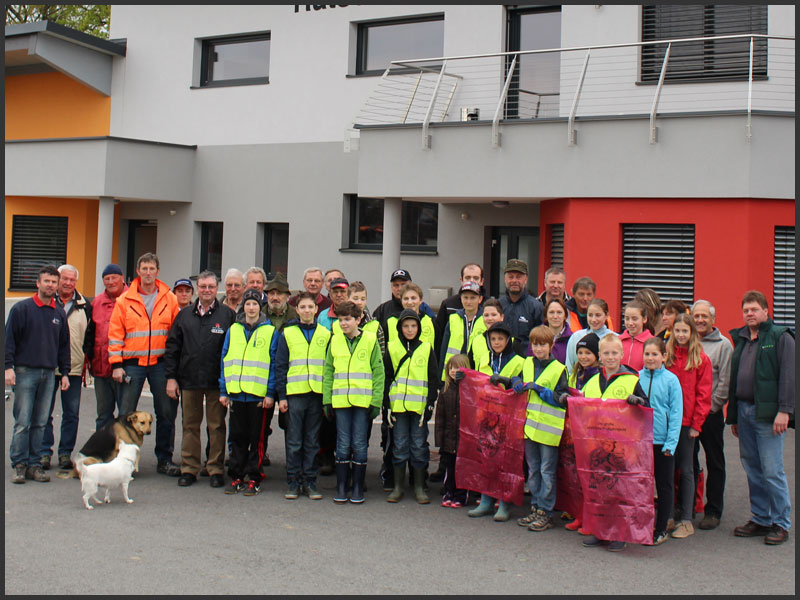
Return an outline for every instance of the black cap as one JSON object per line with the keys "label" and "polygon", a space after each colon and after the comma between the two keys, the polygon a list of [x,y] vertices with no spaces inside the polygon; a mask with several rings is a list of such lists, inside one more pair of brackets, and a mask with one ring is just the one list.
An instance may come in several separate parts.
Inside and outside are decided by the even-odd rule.
{"label": "black cap", "polygon": [[591,352],[596,356],[594,357],[599,357],[599,340],[598,336],[594,333],[588,333],[576,343],[576,351],[581,348],[585,348]]}
{"label": "black cap", "polygon": [[247,300],[255,300],[260,305],[258,306],[262,306],[262,292],[251,288],[244,291],[242,295],[242,307]]}
{"label": "black cap", "polygon": [[412,279],[409,272],[406,270],[401,268],[396,270],[392,273],[390,278],[390,282],[398,279],[406,281],[411,281]]}

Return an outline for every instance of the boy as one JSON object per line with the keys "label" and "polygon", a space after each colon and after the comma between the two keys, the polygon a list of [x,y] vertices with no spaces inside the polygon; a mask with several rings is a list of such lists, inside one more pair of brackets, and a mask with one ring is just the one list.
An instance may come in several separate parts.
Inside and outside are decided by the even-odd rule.
{"label": "boy", "polygon": [[566,407],[557,400],[567,391],[567,377],[564,365],[551,357],[555,336],[551,328],[543,324],[531,330],[529,337],[533,356],[525,359],[521,377],[512,377],[512,386],[515,393],[529,392],[526,420],[524,431],[525,456],[528,467],[528,484],[531,494],[531,514],[516,521],[521,525],[531,531],[544,531],[554,526],[552,514],[556,499],[556,476],[559,446],[564,427]]}
{"label": "boy", "polygon": [[488,355],[480,356],[473,369],[491,376],[490,381],[494,385],[501,384],[507,388],[511,388],[511,378],[520,374],[524,363],[523,357],[516,353],[512,344],[511,329],[501,320],[493,325],[484,333],[490,348]]}
{"label": "boy", "polygon": [[354,503],[364,503],[363,489],[367,461],[368,429],[372,420],[379,414],[383,396],[385,376],[383,362],[375,333],[367,331],[361,331],[357,325],[362,312],[352,302],[346,301],[335,307],[342,333],[333,334],[326,354],[323,384],[323,410],[327,419],[332,420],[336,414],[336,463],[337,493],[333,501],[341,505],[347,502],[347,479],[352,451],[353,471],[353,487],[350,501]]}
{"label": "boy", "polygon": [[457,354],[466,354],[472,339],[486,329],[481,319],[480,303],[482,298],[479,283],[472,281],[463,283],[459,292],[463,308],[450,315],[443,334],[441,363],[442,367],[441,381],[444,382],[446,377],[445,366],[451,357]]}
{"label": "boy", "polygon": [[[402,288],[400,292],[400,299],[404,310],[411,310],[419,315],[422,302],[423,294],[422,289],[416,284],[412,282],[407,282]],[[433,348],[439,335],[436,329],[435,323],[431,317],[423,313],[420,317],[420,340],[429,343]],[[398,339],[398,329],[397,325],[399,317],[392,316],[387,319],[387,335],[390,342]]]}
{"label": "boy", "polygon": [[[249,288],[243,295],[243,311],[227,331],[221,354],[220,401],[224,406],[230,408],[230,454],[229,471],[232,481],[224,493],[233,494],[243,490],[246,497],[260,493],[260,483],[263,477],[260,470],[263,457],[262,436],[263,409],[273,407],[275,395],[275,372],[269,367],[274,362],[278,336],[274,336],[275,328],[261,311],[261,291]],[[246,475],[249,479],[246,489],[243,480]]]}
{"label": "boy", "polygon": [[288,491],[284,494],[286,499],[297,499],[302,490],[313,500],[321,500],[322,494],[317,490],[316,480],[319,469],[315,459],[319,449],[319,430],[323,419],[322,402],[323,367],[331,334],[325,327],[317,323],[316,314],[317,305],[313,294],[304,290],[297,295],[295,308],[299,317],[287,322],[278,342],[275,365],[277,392],[281,409],[287,403],[286,463]]}

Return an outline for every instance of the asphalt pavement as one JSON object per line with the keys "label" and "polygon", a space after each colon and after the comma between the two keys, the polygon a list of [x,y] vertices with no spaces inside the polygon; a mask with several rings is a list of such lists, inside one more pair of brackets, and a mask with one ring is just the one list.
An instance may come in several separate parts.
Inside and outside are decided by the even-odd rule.
{"label": "asphalt pavement", "polygon": [[[410,489],[401,503],[387,504],[378,479],[380,427],[375,423],[370,445],[366,500],[362,505],[332,503],[335,477],[319,478],[324,500],[285,500],[284,438],[275,418],[268,448],[271,461],[259,496],[226,495],[203,478],[190,488],[177,487],[177,479],[155,473],[154,434],[144,440],[140,473],[130,487],[131,505],[125,504],[117,490],[110,503],[88,512],[82,505],[79,480],[58,478],[52,469],[50,483],[11,484],[12,469],[7,463],[5,486],[5,594],[104,594],[180,594],[199,595],[232,594],[528,595],[557,594],[722,594],[771,595],[795,593],[795,531],[783,546],[767,547],[761,538],[735,538],[732,531],[749,518],[746,477],[739,460],[738,443],[726,427],[725,436],[728,471],[724,513],[720,527],[652,548],[631,544],[621,554],[582,547],[580,534],[566,530],[559,518],[555,528],[541,533],[529,532],[515,523],[529,508],[513,507],[511,521],[497,524],[489,517],[470,519],[465,510],[440,507],[439,484],[431,484],[430,505],[417,505]],[[83,389],[77,448],[93,433],[96,406],[93,388]],[[786,436],[785,465],[795,505],[795,430]],[[5,402],[5,448],[7,457],[13,424],[12,399]],[[178,415],[174,459],[180,461],[180,419]],[[138,408],[152,412],[152,398],[143,395]],[[58,400],[54,416],[57,445],[61,415]]]}

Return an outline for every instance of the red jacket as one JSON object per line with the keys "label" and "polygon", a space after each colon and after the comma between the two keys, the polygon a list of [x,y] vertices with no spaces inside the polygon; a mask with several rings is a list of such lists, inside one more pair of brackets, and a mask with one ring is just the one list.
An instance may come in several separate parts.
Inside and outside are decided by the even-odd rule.
{"label": "red jacket", "polygon": [[[112,377],[112,369],[108,359],[108,332],[111,315],[116,302],[116,298],[111,298],[105,290],[103,293],[97,295],[92,302],[92,319],[95,324],[94,352],[93,357],[89,365],[89,371],[94,377],[107,378]],[[127,291],[128,287],[125,285],[122,291]]]}
{"label": "red jacket", "polygon": [[622,363],[627,365],[637,371],[642,370],[644,366],[643,357],[644,344],[646,340],[653,336],[649,329],[644,329],[641,333],[632,338],[627,330],[620,334],[619,339],[622,343],[623,347],[623,356]]}
{"label": "red jacket", "polygon": [[712,366],[709,358],[705,353],[701,353],[701,365],[689,371],[685,370],[688,358],[688,350],[675,345],[675,360],[668,370],[677,376],[680,382],[683,395],[683,412],[682,425],[690,427],[700,432],[711,407],[712,379]]}

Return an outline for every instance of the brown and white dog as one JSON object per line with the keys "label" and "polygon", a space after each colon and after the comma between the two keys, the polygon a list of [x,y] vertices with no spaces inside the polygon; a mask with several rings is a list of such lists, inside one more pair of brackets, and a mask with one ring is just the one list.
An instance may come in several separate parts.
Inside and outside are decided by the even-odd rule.
{"label": "brown and white dog", "polygon": [[[86,466],[91,464],[109,462],[115,458],[119,451],[120,442],[134,444],[141,448],[145,435],[150,435],[154,418],[151,414],[144,411],[137,411],[130,413],[124,414],[111,423],[105,425],[95,432],[84,445],[76,456],[75,463],[74,476],[79,477],[78,465]],[[135,460],[134,472],[138,472],[140,451]]]}

